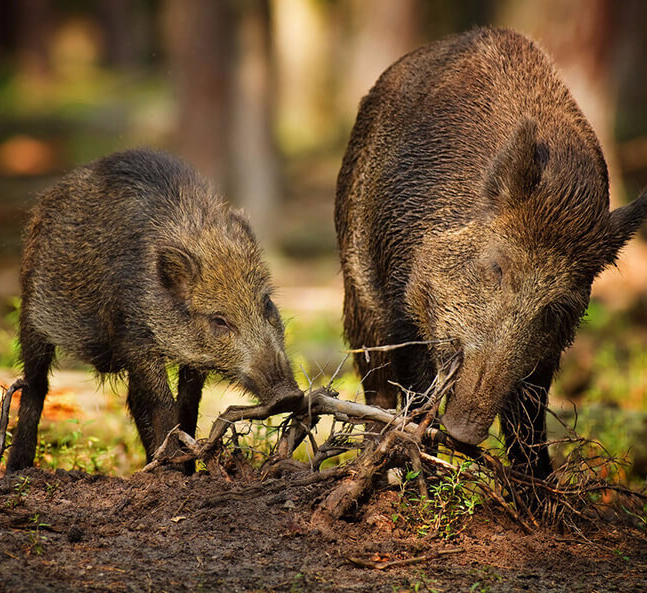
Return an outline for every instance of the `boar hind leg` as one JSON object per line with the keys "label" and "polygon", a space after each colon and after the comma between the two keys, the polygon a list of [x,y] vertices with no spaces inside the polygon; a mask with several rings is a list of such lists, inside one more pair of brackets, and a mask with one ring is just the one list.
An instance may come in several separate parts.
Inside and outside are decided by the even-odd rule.
{"label": "boar hind leg", "polygon": [[522,467],[531,472],[536,477],[545,479],[552,471],[550,459],[548,452],[546,428],[546,417],[547,395],[554,372],[554,367],[545,367],[538,369],[524,381],[524,385],[513,394],[500,415],[502,429],[505,437],[508,458],[513,465]]}
{"label": "boar hind leg", "polygon": [[129,369],[128,378],[129,385],[127,403],[133,417],[146,452],[147,463],[151,461],[155,451],[162,443],[167,434],[177,423],[177,408],[168,384],[166,369],[162,363],[148,362],[144,365]]}
{"label": "boar hind leg", "polygon": [[[344,311],[344,326],[346,337],[352,349],[357,349],[388,345],[387,333],[382,326],[373,306],[359,295],[354,282],[349,278],[345,276]],[[375,405],[385,409],[396,408],[398,396],[398,389],[388,382],[396,380],[394,367],[389,352],[369,351],[354,354],[355,367],[361,381],[366,403],[370,405]]]}
{"label": "boar hind leg", "polygon": [[24,379],[26,384],[22,390],[17,427],[14,433],[7,464],[7,471],[12,472],[33,465],[37,442],[37,430],[42,412],[45,397],[48,390],[48,374],[54,355],[54,346],[47,341],[42,335],[24,324],[21,327],[20,337],[22,356],[24,367]]}
{"label": "boar hind leg", "polygon": [[[180,425],[180,429],[189,434],[190,436],[195,437],[199,404],[206,375],[198,370],[185,366],[181,366],[179,371],[178,394],[177,400],[178,412],[178,421]],[[192,474],[195,470],[195,461],[190,461],[185,463],[184,470],[187,475]]]}

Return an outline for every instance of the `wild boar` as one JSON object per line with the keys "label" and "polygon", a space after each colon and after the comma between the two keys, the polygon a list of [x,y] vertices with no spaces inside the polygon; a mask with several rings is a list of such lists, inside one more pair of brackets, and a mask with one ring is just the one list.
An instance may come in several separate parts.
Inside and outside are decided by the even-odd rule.
{"label": "wild boar", "polygon": [[[133,150],[110,155],[72,172],[38,200],[26,232],[21,269],[22,308],[20,314],[20,341],[26,386],[23,390],[18,419],[7,466],[10,472],[33,464],[37,437],[37,428],[48,387],[48,373],[57,347],[91,364],[99,373],[123,373],[129,381],[127,401],[149,460],[175,423],[194,436],[202,389],[207,373],[214,371],[239,384],[275,411],[286,410],[302,398],[284,350],[284,328],[278,311],[271,298],[270,275],[249,225],[242,215],[230,209],[214,192],[208,183],[186,164],[166,154],[144,150]],[[168,364],[180,365],[177,401],[172,396],[167,377]]]}
{"label": "wild boar", "polygon": [[543,477],[551,471],[546,443],[545,412],[547,393],[563,350],[569,345],[588,304],[592,280],[615,259],[647,215],[647,190],[631,204],[609,212],[608,171],[597,137],[544,53],[533,42],[510,30],[481,28],[430,44],[403,57],[384,72],[361,104],[337,182],[335,218],[345,290],[344,325],[351,348],[418,341],[429,342],[387,352],[355,357],[368,403],[394,408],[398,390],[389,380],[422,393],[454,354],[463,360],[441,422],[457,441],[475,445],[485,439],[495,416],[499,415],[510,459]]}

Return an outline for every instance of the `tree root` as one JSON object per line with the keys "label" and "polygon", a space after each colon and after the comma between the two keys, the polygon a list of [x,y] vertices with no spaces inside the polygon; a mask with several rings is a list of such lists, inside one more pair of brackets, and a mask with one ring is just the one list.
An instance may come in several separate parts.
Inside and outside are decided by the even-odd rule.
{"label": "tree root", "polygon": [[[420,426],[409,418],[373,406],[337,399],[334,393],[325,388],[319,388],[306,395],[298,409],[294,410],[290,427],[279,443],[279,453],[281,457],[291,456],[296,447],[308,434],[313,421],[305,422],[306,418],[316,419],[325,414],[332,415],[337,421],[362,423],[373,422],[392,428],[397,428],[419,439],[419,434],[431,442],[449,445],[458,450],[460,445],[453,442],[447,434],[437,428],[429,427],[421,431]],[[208,439],[197,441],[176,426],[168,435],[155,453],[151,462],[142,471],[150,471],[161,465],[171,463],[176,464],[183,463],[192,459],[203,459],[212,455],[222,444],[222,439],[227,429],[237,421],[268,418],[270,414],[268,406],[231,406],[214,422]],[[171,436],[177,436],[187,448],[187,452],[176,456],[168,450],[172,442]]]}
{"label": "tree root", "polygon": [[397,435],[393,430],[384,437],[374,451],[366,451],[354,466],[352,476],[344,479],[326,498],[317,511],[334,519],[338,519],[347,513],[351,508],[367,490],[374,476],[384,464],[387,457],[396,443]]}
{"label": "tree root", "polygon": [[431,553],[420,556],[398,560],[380,560],[364,559],[354,556],[347,556],[346,559],[357,566],[364,568],[368,568],[378,570],[386,570],[390,568],[406,566],[423,562],[427,562],[445,555],[465,552],[463,548],[453,548],[451,549],[443,549],[435,551]]}

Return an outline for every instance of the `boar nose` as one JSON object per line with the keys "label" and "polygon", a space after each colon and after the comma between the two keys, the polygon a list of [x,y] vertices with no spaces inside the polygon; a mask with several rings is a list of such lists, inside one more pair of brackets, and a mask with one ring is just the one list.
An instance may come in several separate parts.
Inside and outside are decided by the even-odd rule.
{"label": "boar nose", "polygon": [[488,437],[490,421],[488,425],[483,424],[479,425],[460,414],[452,413],[448,404],[448,411],[440,418],[450,436],[460,442],[471,445],[478,445]]}
{"label": "boar nose", "polygon": [[270,332],[261,339],[256,339],[253,347],[249,349],[249,354],[246,358],[247,364],[243,371],[244,377],[243,383],[262,403],[269,403],[281,400],[291,396],[298,397],[302,396],[294,377],[288,360],[282,345],[282,341]]}
{"label": "boar nose", "polygon": [[441,420],[451,436],[461,442],[472,445],[477,445],[487,438],[490,427],[496,416],[502,407],[509,392],[509,382],[506,378],[505,365],[498,364],[495,357],[489,357],[482,353],[480,354],[466,354],[463,363],[453,394],[448,400],[444,414]]}
{"label": "boar nose", "polygon": [[483,441],[488,437],[489,428],[493,421],[495,414],[492,414],[481,406],[477,406],[472,402],[465,403],[464,397],[454,394],[447,403],[445,413],[440,419],[450,436],[460,442],[472,445],[477,445]]}

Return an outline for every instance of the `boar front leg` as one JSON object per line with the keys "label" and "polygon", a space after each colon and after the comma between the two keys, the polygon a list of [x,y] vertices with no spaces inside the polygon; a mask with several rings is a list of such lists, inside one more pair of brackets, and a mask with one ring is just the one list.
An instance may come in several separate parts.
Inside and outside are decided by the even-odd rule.
{"label": "boar front leg", "polygon": [[[185,366],[181,366],[179,371],[178,392],[177,402],[178,410],[178,420],[181,430],[193,437],[195,436],[198,414],[198,410],[204,384],[206,378],[206,374],[191,367]],[[184,472],[188,475],[192,474],[195,470],[195,461],[191,460],[184,464]]]}

